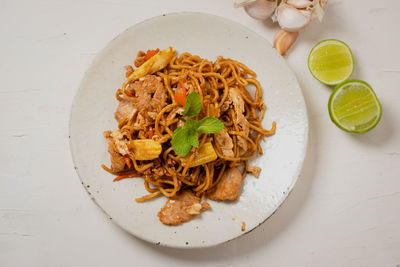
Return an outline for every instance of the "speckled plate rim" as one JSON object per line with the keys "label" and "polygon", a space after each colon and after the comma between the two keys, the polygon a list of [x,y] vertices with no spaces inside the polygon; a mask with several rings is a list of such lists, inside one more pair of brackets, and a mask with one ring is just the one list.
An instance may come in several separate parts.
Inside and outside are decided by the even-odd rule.
{"label": "speckled plate rim", "polygon": [[[307,150],[308,138],[308,116],[303,94],[300,86],[296,79],[296,90],[298,90],[301,96],[301,100],[304,107],[305,131],[303,136],[302,145],[303,143],[301,156],[299,157],[297,167],[294,174],[294,178],[289,186],[288,186],[284,196],[278,201],[275,208],[261,221],[256,226],[247,229],[240,234],[233,236],[232,238],[211,244],[204,245],[186,246],[182,244],[168,244],[147,238],[147,236],[136,233],[132,233],[116,220],[112,221],[129,233],[138,238],[156,245],[161,245],[174,248],[200,248],[216,246],[233,240],[252,231],[265,222],[275,213],[286,199],[289,194],[290,194],[300,175]],[[86,76],[89,71],[98,61],[101,56],[101,53],[127,31],[132,28],[146,23],[150,21],[155,20],[163,16],[175,16],[192,14],[194,15],[216,17],[220,19],[225,20],[255,35],[264,40],[264,43],[272,47],[268,40],[240,23],[234,21],[223,17],[201,12],[173,12],[149,18],[129,27],[124,31],[120,33],[110,41],[107,44],[95,57],[89,67],[85,72],[79,87],[74,96],[70,111],[69,128],[69,136],[70,150],[75,169],[83,187],[96,205],[109,217],[109,215],[105,209],[99,204],[86,186],[84,181],[83,176],[77,166],[75,153],[72,147],[72,121],[74,105],[76,98]],[[277,55],[287,64],[285,60],[276,52]],[[296,77],[291,70],[293,76]]]}

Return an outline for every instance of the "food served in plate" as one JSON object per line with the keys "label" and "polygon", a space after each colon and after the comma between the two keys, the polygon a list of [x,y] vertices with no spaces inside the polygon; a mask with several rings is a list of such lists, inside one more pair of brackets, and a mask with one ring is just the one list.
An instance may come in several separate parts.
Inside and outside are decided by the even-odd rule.
{"label": "food served in plate", "polygon": [[[265,105],[262,99],[262,90],[254,72],[242,63],[235,60],[219,57],[213,62],[188,53],[183,53],[177,56],[173,47],[161,51],[157,50],[139,51],[135,61],[136,70],[131,66],[126,66],[126,80],[116,92],[116,97],[119,103],[114,115],[118,123],[118,129],[104,132],[110,154],[111,168],[102,165],[105,170],[118,176],[113,181],[134,177],[143,177],[145,189],[150,193],[135,200],[141,202],[162,195],[167,196],[168,200],[158,213],[161,222],[168,225],[176,225],[188,221],[211,206],[204,199],[235,201],[239,198],[243,179],[249,172],[258,177],[261,168],[257,166],[249,166],[248,161],[252,158],[263,153],[260,143],[265,137],[275,133],[275,121],[270,130],[265,130],[261,124],[265,111]],[[250,87],[254,88],[254,98],[249,91]]]}

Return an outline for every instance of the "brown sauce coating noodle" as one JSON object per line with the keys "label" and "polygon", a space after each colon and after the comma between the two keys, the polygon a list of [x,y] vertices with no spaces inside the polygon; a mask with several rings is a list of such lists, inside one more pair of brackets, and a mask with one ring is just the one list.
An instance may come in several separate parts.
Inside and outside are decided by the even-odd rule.
{"label": "brown sauce coating noodle", "polygon": [[[162,145],[162,152],[157,160],[149,161],[136,161],[133,153],[127,154],[133,163],[131,171],[143,172],[144,185],[149,194],[137,199],[138,203],[161,195],[172,197],[180,190],[191,189],[195,194],[203,199],[206,193],[218,184],[224,172],[231,167],[244,166],[243,179],[247,173],[248,161],[257,155],[262,153],[260,142],[266,136],[273,134],[275,130],[275,123],[273,129],[269,131],[262,127],[261,122],[265,113],[265,105],[262,101],[262,90],[255,73],[244,64],[235,60],[219,57],[214,63],[186,52],[178,56],[173,56],[167,67],[153,74],[159,77],[167,90],[167,105],[159,109],[154,122],[137,125],[138,115],[124,117],[118,122],[118,127],[128,141],[148,138],[146,131],[150,125],[154,131],[154,136]],[[196,155],[197,148],[192,148],[191,153],[184,166],[180,157],[176,155],[170,143],[174,131],[181,122],[178,110],[181,106],[175,101],[174,90],[178,85],[179,80],[183,80],[189,86],[188,90],[197,92],[200,96],[202,103],[202,111],[193,119],[198,120],[206,116],[217,117],[223,122],[228,133],[233,142],[233,157],[224,156],[221,148],[215,140],[214,134],[201,134],[199,138],[200,146],[206,142],[211,142],[218,157],[217,159],[206,164],[190,168],[189,165]],[[232,107],[225,111],[220,110],[229,97],[229,90],[233,87],[237,88],[244,101],[244,116],[249,123],[249,135],[244,134],[236,123],[237,115]],[[127,100],[137,104],[137,98],[127,93],[127,88],[131,82],[128,77],[121,88],[117,90],[115,96],[118,101]],[[247,150],[244,154],[240,154],[239,139],[245,140],[247,144]],[[150,171],[157,166],[163,170],[164,175],[158,176]],[[255,88],[254,99],[246,88],[250,83]],[[114,174],[118,174],[108,168],[103,165],[104,169]]]}

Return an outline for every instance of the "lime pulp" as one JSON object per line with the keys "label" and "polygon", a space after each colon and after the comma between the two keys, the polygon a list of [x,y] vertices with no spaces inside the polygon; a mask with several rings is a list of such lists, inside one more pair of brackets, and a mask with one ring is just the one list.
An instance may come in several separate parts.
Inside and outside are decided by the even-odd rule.
{"label": "lime pulp", "polygon": [[327,85],[336,85],[348,79],[352,74],[354,70],[354,59],[351,50],[348,45],[341,41],[333,39],[328,39],[320,42],[313,47],[308,58],[308,66],[311,73],[317,80]]}
{"label": "lime pulp", "polygon": [[333,91],[328,103],[329,113],[332,121],[340,128],[348,132],[359,133],[367,132],[376,126],[380,119],[382,111],[380,103],[373,90],[369,84],[360,80],[348,80],[338,85]]}

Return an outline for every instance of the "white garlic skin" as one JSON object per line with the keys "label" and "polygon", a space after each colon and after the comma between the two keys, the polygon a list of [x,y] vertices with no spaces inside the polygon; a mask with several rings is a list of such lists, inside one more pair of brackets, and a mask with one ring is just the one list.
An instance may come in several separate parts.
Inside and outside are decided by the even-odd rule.
{"label": "white garlic skin", "polygon": [[245,10],[249,16],[255,19],[261,20],[265,20],[271,17],[275,10],[277,5],[277,0],[269,1],[271,0],[258,0],[245,6]]}
{"label": "white garlic skin", "polygon": [[304,8],[302,9],[310,7],[313,3],[313,0],[287,0],[286,3],[296,8],[301,8],[299,9]]}
{"label": "white garlic skin", "polygon": [[300,10],[290,5],[283,3],[277,8],[276,13],[276,19],[278,22],[281,28],[287,31],[292,32],[297,32],[304,28],[305,27],[310,23],[312,18],[311,13],[311,11],[305,10]]}

